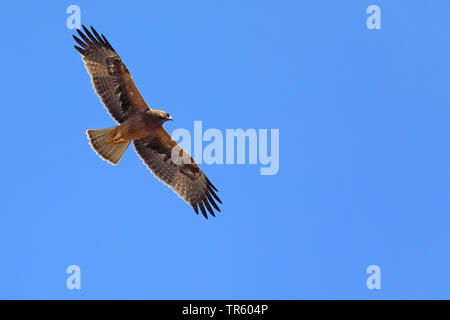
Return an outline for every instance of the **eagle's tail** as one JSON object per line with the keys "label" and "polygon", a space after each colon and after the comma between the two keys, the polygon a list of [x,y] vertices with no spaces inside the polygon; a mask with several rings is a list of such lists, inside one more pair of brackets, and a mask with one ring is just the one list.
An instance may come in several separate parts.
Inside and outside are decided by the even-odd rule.
{"label": "eagle's tail", "polygon": [[103,159],[109,162],[114,165],[117,165],[130,143],[130,141],[127,141],[120,143],[113,142],[112,134],[116,127],[110,127],[112,128],[100,129],[91,129],[86,131],[91,146],[96,153]]}

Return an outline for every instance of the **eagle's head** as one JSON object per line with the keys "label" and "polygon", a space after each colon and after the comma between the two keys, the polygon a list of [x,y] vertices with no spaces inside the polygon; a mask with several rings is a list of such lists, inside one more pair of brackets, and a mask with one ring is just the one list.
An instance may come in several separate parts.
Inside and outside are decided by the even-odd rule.
{"label": "eagle's head", "polygon": [[167,112],[160,110],[147,110],[146,113],[153,119],[161,121],[163,123],[168,120],[173,120],[173,119]]}

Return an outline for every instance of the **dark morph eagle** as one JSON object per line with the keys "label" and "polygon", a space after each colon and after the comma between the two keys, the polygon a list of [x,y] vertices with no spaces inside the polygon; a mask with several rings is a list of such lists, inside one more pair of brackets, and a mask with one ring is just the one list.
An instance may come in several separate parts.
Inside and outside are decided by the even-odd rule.
{"label": "dark morph eagle", "polygon": [[[101,37],[91,25],[92,33],[83,25],[84,33],[78,29],[77,31],[82,40],[77,37],[73,36],[79,46],[75,46],[82,56],[86,68],[91,78],[95,91],[114,120],[120,125],[104,129],[90,130],[86,132],[93,150],[103,159],[114,165],[118,164],[122,156],[132,141],[136,151],[153,174],[160,180],[171,188],[183,199],[192,206],[198,215],[198,207],[205,218],[209,218],[205,210],[215,217],[213,208],[220,212],[217,202],[222,203],[216,194],[217,190],[194,161],[170,136],[162,126],[165,121],[172,120],[171,116],[163,111],[150,109],[136,87],[129,72],[118,55],[102,33]],[[176,159],[181,161],[174,161],[172,155],[177,155]]]}

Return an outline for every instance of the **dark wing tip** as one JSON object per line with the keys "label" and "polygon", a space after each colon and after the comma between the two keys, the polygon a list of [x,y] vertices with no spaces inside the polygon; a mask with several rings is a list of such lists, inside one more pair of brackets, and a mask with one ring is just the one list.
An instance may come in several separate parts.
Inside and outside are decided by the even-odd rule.
{"label": "dark wing tip", "polygon": [[202,200],[207,209],[214,218],[215,216],[215,214],[212,208],[211,207],[210,203],[208,201],[204,195],[202,199]]}
{"label": "dark wing tip", "polygon": [[204,193],[202,198],[198,200],[201,209],[205,207],[210,213],[213,217],[215,217],[215,213],[212,207],[219,212],[221,212],[220,208],[219,207],[216,202],[216,201],[222,204],[222,202],[216,193],[218,190],[211,182],[206,176],[205,176],[207,188]]}
{"label": "dark wing tip", "polygon": [[80,39],[74,35],[73,36],[75,40],[81,47],[85,49],[98,47],[102,47],[112,50],[116,55],[117,53],[111,45],[103,34],[100,35],[91,25],[90,27],[91,31],[84,25],[82,25],[81,28],[77,28],[76,30],[78,34],[81,39]]}
{"label": "dark wing tip", "polygon": [[209,185],[208,188],[209,193],[221,204],[222,204],[222,202],[215,192],[214,191],[211,185]]}
{"label": "dark wing tip", "polygon": [[198,208],[197,203],[194,203],[190,205],[193,207],[193,208],[196,214],[198,215],[199,211],[198,213]]}
{"label": "dark wing tip", "polygon": [[87,27],[86,28],[83,24],[83,29],[85,33],[89,38],[91,41],[93,43],[98,45],[99,44],[98,40],[94,37]]}
{"label": "dark wing tip", "polygon": [[86,48],[89,46],[85,43],[80,39],[77,36],[73,35],[72,35],[73,39],[77,42],[77,44],[84,48]]}
{"label": "dark wing tip", "polygon": [[90,27],[98,42],[103,43],[103,41],[101,37],[97,32],[92,26],[92,24]]}
{"label": "dark wing tip", "polygon": [[212,198],[207,192],[202,198],[192,203],[191,204],[196,214],[198,215],[200,210],[204,218],[208,219],[208,212],[212,215],[210,216],[216,217],[214,210],[211,206],[211,205],[219,212],[221,212],[219,208]]}
{"label": "dark wing tip", "polygon": [[206,219],[208,219],[208,215],[207,214],[204,206],[202,201],[200,200],[198,203],[198,204],[203,215]]}
{"label": "dark wing tip", "polygon": [[208,179],[207,182],[207,189],[204,193],[203,196],[197,199],[191,204],[197,214],[198,214],[198,206],[200,210],[205,218],[208,219],[207,211],[212,215],[210,216],[216,217],[214,209],[218,212],[222,212],[219,207],[216,202],[216,201],[222,204],[222,202],[216,194],[212,185]]}
{"label": "dark wing tip", "polygon": [[221,212],[220,208],[218,206],[215,202],[210,193],[208,192],[207,191],[206,195],[209,201],[214,208],[219,212]]}
{"label": "dark wing tip", "polygon": [[74,44],[74,48],[82,55],[85,55],[85,50],[75,45]]}
{"label": "dark wing tip", "polygon": [[206,176],[205,177],[207,182],[209,186],[211,186],[216,192],[220,192],[218,190]]}
{"label": "dark wing tip", "polygon": [[117,54],[116,52],[105,36],[102,33],[101,36],[105,45],[110,49]]}
{"label": "dark wing tip", "polygon": [[76,30],[76,31],[86,44],[90,46],[93,45],[92,41],[79,29]]}

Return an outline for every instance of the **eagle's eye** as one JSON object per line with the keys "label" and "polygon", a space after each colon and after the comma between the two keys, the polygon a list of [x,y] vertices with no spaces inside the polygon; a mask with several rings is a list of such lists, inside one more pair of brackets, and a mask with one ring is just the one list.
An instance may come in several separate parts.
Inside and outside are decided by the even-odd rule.
{"label": "eagle's eye", "polygon": [[170,118],[170,114],[166,113],[166,117],[169,118]]}

